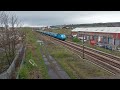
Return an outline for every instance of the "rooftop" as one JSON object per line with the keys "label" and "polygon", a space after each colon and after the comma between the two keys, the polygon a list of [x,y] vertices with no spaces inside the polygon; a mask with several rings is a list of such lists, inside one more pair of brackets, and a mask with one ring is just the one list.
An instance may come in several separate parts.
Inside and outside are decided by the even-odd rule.
{"label": "rooftop", "polygon": [[79,32],[77,31],[88,32],[96,32],[109,33],[120,33],[120,27],[91,27],[87,28],[76,28],[71,31]]}

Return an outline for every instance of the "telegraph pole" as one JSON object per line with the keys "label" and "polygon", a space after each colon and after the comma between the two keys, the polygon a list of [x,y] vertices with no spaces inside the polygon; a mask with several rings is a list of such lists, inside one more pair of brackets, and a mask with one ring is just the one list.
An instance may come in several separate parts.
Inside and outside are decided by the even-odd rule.
{"label": "telegraph pole", "polygon": [[84,32],[83,34],[83,60],[84,58]]}

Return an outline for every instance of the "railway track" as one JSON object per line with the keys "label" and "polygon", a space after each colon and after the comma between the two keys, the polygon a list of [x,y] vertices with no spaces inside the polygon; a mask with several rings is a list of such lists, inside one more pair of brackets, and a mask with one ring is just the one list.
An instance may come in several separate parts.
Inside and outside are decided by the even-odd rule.
{"label": "railway track", "polygon": [[[120,57],[110,54],[97,50],[86,46],[85,45],[84,48],[90,51],[94,52],[98,54],[103,55],[109,58],[113,59],[117,61],[120,61]],[[73,42],[67,41],[67,42],[77,46],[82,47],[84,47],[82,45],[77,44]]]}
{"label": "railway track", "polygon": [[[96,50],[88,47],[85,47],[84,52],[85,58],[104,68],[115,75],[116,75],[120,74],[120,57],[119,57],[109,54]],[[74,42],[66,41],[62,41],[52,37],[48,36],[46,36],[50,38],[50,40],[54,40],[53,41],[63,45],[67,47],[68,47],[68,48],[73,50],[81,55],[83,54],[83,46],[78,44],[72,43]]]}

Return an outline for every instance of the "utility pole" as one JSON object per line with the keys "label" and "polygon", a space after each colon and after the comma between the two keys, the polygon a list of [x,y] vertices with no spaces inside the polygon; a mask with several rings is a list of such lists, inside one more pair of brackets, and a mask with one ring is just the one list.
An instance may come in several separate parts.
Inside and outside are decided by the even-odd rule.
{"label": "utility pole", "polygon": [[84,32],[83,34],[83,60],[84,58]]}

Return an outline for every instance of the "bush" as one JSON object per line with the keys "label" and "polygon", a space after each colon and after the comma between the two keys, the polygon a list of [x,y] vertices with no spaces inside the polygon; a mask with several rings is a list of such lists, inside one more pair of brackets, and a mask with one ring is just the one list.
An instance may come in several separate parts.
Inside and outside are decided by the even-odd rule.
{"label": "bush", "polygon": [[71,40],[74,42],[80,42],[80,40],[76,37],[75,37]]}

